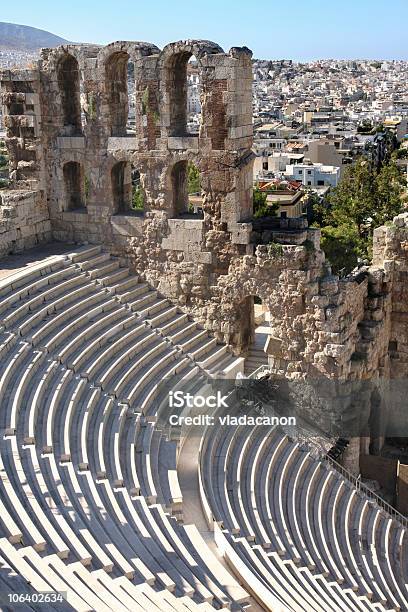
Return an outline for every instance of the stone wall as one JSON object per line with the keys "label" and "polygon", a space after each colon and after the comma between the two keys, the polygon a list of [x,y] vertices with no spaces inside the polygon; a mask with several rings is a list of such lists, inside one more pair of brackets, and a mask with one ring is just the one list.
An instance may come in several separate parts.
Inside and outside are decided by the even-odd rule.
{"label": "stone wall", "polygon": [[38,245],[50,242],[51,238],[51,227],[48,210],[44,199],[38,191],[0,190],[0,256],[18,253]]}
{"label": "stone wall", "polygon": [[[390,361],[390,374],[392,378],[408,377],[408,232],[408,212],[394,218],[392,223],[375,230],[373,245],[373,267],[377,267],[383,278],[383,287],[379,291],[378,296],[379,306],[383,305],[384,309],[391,311],[390,318],[390,325],[388,331],[388,353]],[[384,303],[384,286],[389,299]]]}
{"label": "stone wall", "polygon": [[42,130],[42,116],[40,100],[40,71],[23,70],[21,71],[4,71],[0,75],[2,111],[5,117],[6,135],[5,139],[9,156],[10,188],[0,190],[0,254],[4,255],[19,252],[51,240],[51,227],[49,211],[46,198]]}
{"label": "stone wall", "polygon": [[[251,54],[247,49],[233,49],[226,55],[219,46],[207,41],[181,41],[166,46],[161,52],[155,46],[144,43],[117,42],[102,48],[76,46],[44,51],[41,66],[43,121],[42,135],[48,173],[48,197],[53,228],[58,239],[87,239],[92,242],[103,241],[118,251],[125,250],[133,236],[124,230],[133,224],[131,219],[117,221],[118,212],[115,208],[112,193],[112,169],[119,161],[131,164],[139,170],[145,198],[144,218],[148,227],[151,213],[172,219],[175,212],[171,173],[177,163],[191,161],[200,169],[205,212],[217,208],[225,226],[231,228],[240,220],[251,216],[252,158],[250,151],[252,143]],[[191,55],[195,56],[199,64],[202,86],[202,125],[198,136],[188,134],[183,126],[173,124],[183,105],[183,100],[177,99],[179,73]],[[66,63],[69,56],[77,63],[84,99],[82,125],[78,128],[68,124],[61,111],[64,97],[59,76],[61,63]],[[73,213],[67,210],[63,179],[63,165],[73,161],[81,165],[89,187],[83,210]],[[125,120],[127,101],[126,84],[122,79],[127,77],[120,63],[132,62],[134,66],[136,125],[134,134],[127,133]]]}

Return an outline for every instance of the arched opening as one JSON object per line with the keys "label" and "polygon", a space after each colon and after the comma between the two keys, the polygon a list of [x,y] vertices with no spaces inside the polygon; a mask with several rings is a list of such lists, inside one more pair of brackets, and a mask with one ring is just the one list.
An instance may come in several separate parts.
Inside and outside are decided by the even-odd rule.
{"label": "arched opening", "polygon": [[201,90],[200,73],[198,63],[195,57],[190,52],[184,51],[173,56],[169,63],[167,70],[167,81],[169,90],[170,112],[170,136],[185,136],[198,134],[201,116],[201,107],[200,98]]}
{"label": "arched opening", "polygon": [[87,186],[81,164],[77,162],[67,162],[63,167],[63,172],[65,195],[65,205],[64,209],[67,211],[74,211],[72,210],[80,211],[85,209]]}
{"label": "arched opening", "polygon": [[171,173],[173,212],[174,217],[190,217],[203,218],[203,213],[202,205],[203,201],[200,174],[198,169],[193,163],[183,160],[176,163],[173,167]]}
{"label": "arched opening", "polygon": [[76,135],[82,133],[81,114],[80,89],[80,77],[78,63],[76,59],[71,54],[65,54],[59,62],[57,70],[59,91],[60,91],[62,108],[62,122],[67,135]]}
{"label": "arched opening", "polygon": [[270,324],[270,314],[269,309],[263,300],[258,295],[252,295],[245,298],[239,306],[238,312],[241,336],[240,341],[241,346],[248,347],[247,355],[245,361],[245,371],[246,375],[250,374],[260,367],[268,364],[268,357],[266,351],[266,344],[271,333]]}
{"label": "arched opening", "polygon": [[140,214],[144,211],[145,197],[141,181],[140,171],[129,162],[122,161],[115,164],[111,171],[112,194],[114,205],[114,209],[117,214]]}
{"label": "arched opening", "polygon": [[106,91],[109,114],[109,127],[111,136],[125,136],[135,132],[135,93],[134,64],[130,62],[128,53],[121,51],[112,54],[106,64]]}
{"label": "arched opening", "polygon": [[201,82],[199,66],[195,56],[191,56],[187,65],[187,132],[192,135],[198,135],[201,122]]}

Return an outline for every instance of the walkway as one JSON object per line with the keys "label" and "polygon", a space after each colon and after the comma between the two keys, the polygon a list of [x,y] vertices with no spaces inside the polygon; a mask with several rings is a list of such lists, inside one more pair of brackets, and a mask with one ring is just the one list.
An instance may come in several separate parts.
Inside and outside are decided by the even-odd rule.
{"label": "walkway", "polygon": [[[220,554],[214,540],[213,532],[209,530],[205,516],[201,505],[198,481],[198,471],[199,449],[201,437],[203,432],[201,427],[194,427],[190,431],[185,441],[180,454],[177,468],[180,488],[182,493],[183,501],[183,520],[184,524],[194,524],[210,549],[217,559],[225,568],[228,572],[232,572]],[[250,598],[249,606],[245,606],[245,610],[253,612],[262,612],[262,608],[258,605],[254,599]]]}

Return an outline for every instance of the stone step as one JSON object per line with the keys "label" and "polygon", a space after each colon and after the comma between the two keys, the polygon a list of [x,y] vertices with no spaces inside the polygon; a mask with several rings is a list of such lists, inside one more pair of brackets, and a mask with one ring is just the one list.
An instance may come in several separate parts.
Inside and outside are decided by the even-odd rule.
{"label": "stone step", "polygon": [[87,258],[77,263],[78,267],[83,271],[86,271],[94,268],[100,266],[105,263],[111,259],[110,253],[101,253],[89,258]]}
{"label": "stone step", "polygon": [[90,247],[79,251],[69,256],[69,259],[74,263],[78,263],[100,254],[103,248],[99,245],[95,245],[97,246]]}

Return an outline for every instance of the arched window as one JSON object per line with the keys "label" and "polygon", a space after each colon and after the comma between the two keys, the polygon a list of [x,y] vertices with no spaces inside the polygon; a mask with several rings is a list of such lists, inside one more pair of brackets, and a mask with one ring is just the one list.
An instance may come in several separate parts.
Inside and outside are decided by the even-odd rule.
{"label": "arched window", "polygon": [[129,162],[122,161],[115,164],[112,169],[111,174],[112,192],[115,212],[118,214],[134,214],[143,212],[145,199],[140,177],[140,171]]}
{"label": "arched window", "polygon": [[78,62],[71,54],[65,54],[59,62],[57,71],[58,77],[58,84],[61,96],[62,112],[62,119],[63,125],[67,130],[67,135],[74,135],[82,132],[81,117],[80,88],[80,80]]}
{"label": "arched window", "polygon": [[129,61],[129,56],[126,52],[122,51],[112,54],[108,60],[106,66],[106,91],[109,110],[109,120],[110,132],[112,136],[124,136],[135,131],[135,93],[134,64]]}
{"label": "arched window", "polygon": [[173,56],[168,64],[167,71],[167,78],[170,107],[170,136],[177,136],[194,135],[198,134],[199,128],[201,111],[200,96],[201,92],[200,75],[196,58],[189,52],[183,51]]}
{"label": "arched window", "polygon": [[191,56],[187,65],[187,132],[192,135],[198,135],[201,121],[201,82],[199,66],[195,56]]}
{"label": "arched window", "polygon": [[171,173],[173,212],[174,216],[193,216],[202,217],[202,193],[199,169],[191,162],[184,160],[176,163],[173,167]]}
{"label": "arched window", "polygon": [[65,210],[69,211],[85,209],[85,179],[81,164],[77,162],[67,162],[63,167],[63,171],[65,194]]}

